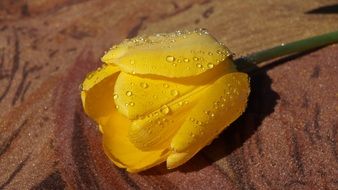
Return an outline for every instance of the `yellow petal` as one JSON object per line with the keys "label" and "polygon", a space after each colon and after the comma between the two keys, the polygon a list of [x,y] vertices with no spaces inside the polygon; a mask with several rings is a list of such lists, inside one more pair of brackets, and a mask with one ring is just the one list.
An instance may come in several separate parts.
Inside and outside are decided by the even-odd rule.
{"label": "yellow petal", "polygon": [[134,120],[130,129],[129,134],[130,141],[138,148],[142,150],[154,150],[166,148],[170,147],[171,140],[177,131],[181,126],[185,120],[186,116],[194,105],[199,101],[199,97],[203,90],[207,88],[207,85],[205,85],[195,89],[191,92],[161,107],[153,112],[137,119],[138,120]]}
{"label": "yellow petal", "polygon": [[195,87],[192,85],[186,85],[171,81],[162,80],[160,79],[144,78],[134,75],[127,74],[122,72],[117,79],[115,87],[114,92],[118,98],[115,99],[115,102],[118,107],[119,112],[131,119],[135,119],[136,117],[144,115],[158,109],[163,105],[185,94],[193,89]]}
{"label": "yellow petal", "polygon": [[175,152],[171,152],[168,157],[166,161],[166,164],[168,169],[172,169],[177,167],[188,161],[194,154],[193,153],[195,152],[188,151],[187,152],[183,152],[179,153]]}
{"label": "yellow petal", "polygon": [[85,92],[86,91],[90,90],[92,87],[101,82],[101,81],[115,73],[119,72],[120,70],[118,67],[111,65],[104,64],[96,70],[87,74],[85,79],[82,84],[81,90]]}
{"label": "yellow petal", "polygon": [[103,143],[104,149],[109,158],[120,168],[127,168],[127,171],[132,172],[138,172],[144,170],[161,163],[166,159],[168,153],[168,149],[164,149],[155,151],[142,151],[138,149],[129,141],[128,136],[128,129],[131,123],[128,119],[120,114],[115,110],[110,116],[106,124],[102,125],[103,135]]}
{"label": "yellow petal", "polygon": [[146,76],[133,75],[122,72],[117,78],[114,90],[115,96],[116,97],[115,102],[118,107],[119,112],[131,119],[135,119],[139,116],[143,116],[152,112],[158,109],[163,105],[167,104],[172,101],[181,97],[199,86],[202,86],[222,75],[226,72],[230,72],[234,71],[233,64],[225,64],[221,63],[213,69],[197,76],[174,79],[170,79],[162,77]]}
{"label": "yellow petal", "polygon": [[113,95],[113,91],[116,78],[119,72],[118,68],[114,66],[107,65],[87,75],[87,76],[82,85],[81,97],[83,106],[86,113],[97,122],[100,123],[99,120],[104,118],[108,116],[112,111],[114,107]]}
{"label": "yellow petal", "polygon": [[171,148],[175,154],[170,155],[167,160],[167,164],[168,168],[176,167],[182,164],[188,160],[201,149],[210,142],[226,127],[239,117],[245,109],[250,89],[249,88],[249,84],[248,75],[244,73],[231,73],[225,75],[217,80],[200,98],[199,103],[192,109],[182,127],[178,130],[171,143]]}
{"label": "yellow petal", "polygon": [[[133,122],[129,132],[131,142],[138,148],[142,150],[151,150],[162,149],[170,146],[171,139],[179,128],[183,123],[187,114],[194,105],[198,103],[200,96],[200,94],[218,78],[224,74],[224,70],[226,70],[227,65],[221,64],[215,68],[196,77],[190,77],[172,80],[163,80],[150,78],[144,79],[129,74],[129,78],[119,76],[122,82],[129,81],[131,76],[134,85],[120,84],[121,87],[129,88],[133,89],[133,85],[137,87],[137,82],[135,79],[139,78],[141,86],[146,84],[147,88],[140,88],[135,91],[144,90],[139,98],[134,100],[128,99],[126,102],[135,102],[133,107],[126,108],[127,112],[139,105],[138,109],[133,110],[134,115],[140,115]],[[184,91],[177,91],[177,97],[172,97],[172,94],[169,95],[170,86],[177,86],[187,89]],[[151,97],[158,94],[162,98],[152,100]],[[167,95],[165,93],[167,89],[169,99],[164,99]],[[124,106],[125,102],[123,102],[118,105]],[[151,85],[156,87],[152,89],[149,89]],[[134,95],[134,90],[133,93],[128,97],[130,98]],[[145,109],[150,110],[150,113],[144,111]],[[152,107],[153,103],[159,103],[155,105]],[[163,90],[163,83],[165,87]]]}
{"label": "yellow petal", "polygon": [[118,65],[124,72],[135,74],[151,74],[175,78],[193,76],[197,75],[211,69],[220,63],[226,64],[230,64],[231,60],[229,57],[231,54],[227,48],[218,42],[204,30],[197,30],[189,33],[188,31],[165,34],[159,34],[147,37],[138,37],[123,41],[120,45],[115,46],[102,57],[102,61],[106,63]]}

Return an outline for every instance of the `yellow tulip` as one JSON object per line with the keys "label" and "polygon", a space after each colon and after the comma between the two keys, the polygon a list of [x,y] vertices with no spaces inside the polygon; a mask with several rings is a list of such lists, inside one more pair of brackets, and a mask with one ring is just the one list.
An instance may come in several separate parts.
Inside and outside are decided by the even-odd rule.
{"label": "yellow tulip", "polygon": [[115,165],[121,168],[125,168],[130,172],[138,172],[154,166],[166,161],[167,168],[171,169],[179,166],[186,162],[205,146],[209,144],[224,129],[241,115],[245,109],[250,88],[248,74],[237,72],[228,49],[204,30],[200,29],[193,31],[176,32],[167,34],[158,34],[146,37],[138,37],[126,40],[110,49],[102,58],[103,66],[88,75],[82,85],[81,97],[84,109],[88,116],[97,122],[103,135],[103,146],[105,152]]}

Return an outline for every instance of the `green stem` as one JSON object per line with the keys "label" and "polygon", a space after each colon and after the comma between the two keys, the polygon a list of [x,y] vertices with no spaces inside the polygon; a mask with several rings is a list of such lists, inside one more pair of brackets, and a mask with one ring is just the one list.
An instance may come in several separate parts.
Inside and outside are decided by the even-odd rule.
{"label": "green stem", "polygon": [[236,65],[240,68],[238,70],[251,71],[259,66],[263,66],[260,63],[276,58],[296,53],[298,53],[310,50],[338,42],[338,31],[327,33],[326,34],[320,35],[289,43],[280,45],[269,49],[264,50],[239,58],[235,60]]}

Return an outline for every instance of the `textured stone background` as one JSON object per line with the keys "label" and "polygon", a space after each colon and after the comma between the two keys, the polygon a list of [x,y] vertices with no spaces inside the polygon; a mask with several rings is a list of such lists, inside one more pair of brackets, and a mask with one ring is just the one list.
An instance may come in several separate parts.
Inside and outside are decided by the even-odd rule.
{"label": "textured stone background", "polygon": [[104,154],[101,148],[101,136],[93,122],[84,115],[79,96],[79,86],[86,73],[99,65],[99,59],[108,48],[127,37],[158,32],[170,32],[178,29],[202,27],[206,28],[238,55],[242,55],[283,43],[338,29],[338,2],[334,0],[281,1],[273,0],[240,1],[234,0],[221,1],[211,0],[157,1],[61,0],[0,0],[0,189],[338,189],[338,151],[337,147],[338,109],[338,45],[333,45],[314,51],[278,60],[258,72],[252,74],[252,91],[247,112],[230,127],[216,140],[185,165],[173,171],[166,171],[164,164],[139,174],[129,174],[115,167]]}

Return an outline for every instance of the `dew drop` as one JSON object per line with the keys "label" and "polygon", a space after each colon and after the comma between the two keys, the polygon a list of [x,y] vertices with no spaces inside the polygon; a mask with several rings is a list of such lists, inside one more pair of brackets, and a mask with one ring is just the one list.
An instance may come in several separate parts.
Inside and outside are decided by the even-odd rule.
{"label": "dew drop", "polygon": [[86,79],[90,80],[94,75],[94,72],[89,73],[86,77]]}
{"label": "dew drop", "polygon": [[172,56],[167,56],[166,59],[168,62],[172,62],[176,59]]}
{"label": "dew drop", "polygon": [[208,52],[208,55],[212,56],[214,54],[212,52]]}
{"label": "dew drop", "polygon": [[165,83],[166,84],[163,84],[164,89],[165,88],[168,88],[169,86],[169,85]]}
{"label": "dew drop", "polygon": [[203,65],[198,63],[198,64],[195,65],[199,68],[203,68]]}
{"label": "dew drop", "polygon": [[214,117],[216,115],[210,111],[206,111],[205,113],[211,117]]}
{"label": "dew drop", "polygon": [[115,100],[118,99],[118,94],[114,94],[113,97]]}
{"label": "dew drop", "polygon": [[191,61],[187,58],[184,58],[183,60],[184,62],[188,62]]}
{"label": "dew drop", "polygon": [[193,59],[194,61],[198,61],[200,59],[198,57],[194,57]]}
{"label": "dew drop", "polygon": [[180,93],[176,90],[174,89],[173,90],[172,89],[170,93],[172,96],[176,96]]}
{"label": "dew drop", "polygon": [[165,115],[169,113],[170,111],[169,107],[167,105],[163,105],[160,110],[161,112],[161,113],[165,114]]}
{"label": "dew drop", "polygon": [[181,101],[177,103],[179,104],[177,105],[182,106],[183,104],[183,102]]}
{"label": "dew drop", "polygon": [[214,64],[210,63],[208,63],[207,66],[209,68],[213,68],[214,66]]}
{"label": "dew drop", "polygon": [[141,81],[140,86],[145,89],[146,87],[147,89],[149,85],[147,83],[143,82],[142,83]]}
{"label": "dew drop", "polygon": [[114,107],[117,109],[120,107],[117,105]]}
{"label": "dew drop", "polygon": [[135,104],[134,102],[129,102],[129,106],[133,107]]}
{"label": "dew drop", "polygon": [[131,91],[127,91],[126,94],[127,96],[131,96],[132,94],[132,92]]}
{"label": "dew drop", "polygon": [[195,120],[195,119],[191,117],[190,120],[190,121],[194,122]]}

